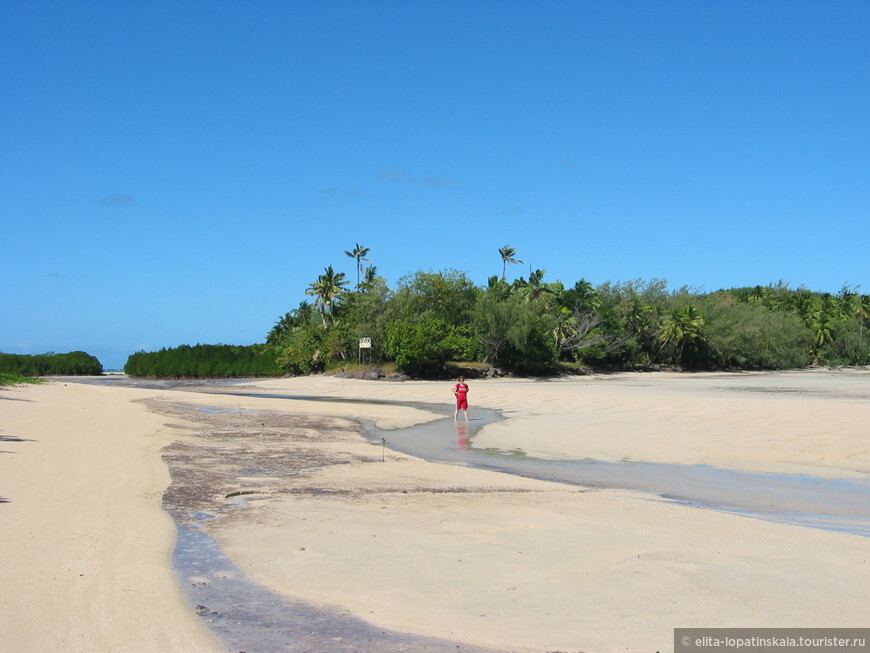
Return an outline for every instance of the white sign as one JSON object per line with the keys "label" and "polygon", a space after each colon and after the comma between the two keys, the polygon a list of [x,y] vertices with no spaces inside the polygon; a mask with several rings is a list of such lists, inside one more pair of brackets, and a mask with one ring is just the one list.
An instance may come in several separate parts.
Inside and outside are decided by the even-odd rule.
{"label": "white sign", "polygon": [[371,338],[361,338],[359,342],[359,347],[360,349],[367,348],[371,348]]}

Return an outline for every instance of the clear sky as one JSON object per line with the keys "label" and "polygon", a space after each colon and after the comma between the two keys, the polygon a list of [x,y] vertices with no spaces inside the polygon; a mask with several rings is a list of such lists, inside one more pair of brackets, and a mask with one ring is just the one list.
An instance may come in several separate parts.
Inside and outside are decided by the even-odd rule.
{"label": "clear sky", "polygon": [[867,0],[501,1],[0,0],[0,245],[2,249],[0,351],[26,353],[82,349],[96,355],[107,368],[120,368],[133,351],[200,343],[260,343],[278,318],[305,298],[304,289],[330,264],[354,278],[354,262],[342,253],[360,242],[392,288],[401,276],[419,270],[461,269],[480,285],[502,269],[498,248],[510,244],[526,264],[509,269],[509,278],[545,268],[545,280],[606,282],[656,278],[706,291],[776,281],[834,293],[845,283],[870,293],[870,4]]}

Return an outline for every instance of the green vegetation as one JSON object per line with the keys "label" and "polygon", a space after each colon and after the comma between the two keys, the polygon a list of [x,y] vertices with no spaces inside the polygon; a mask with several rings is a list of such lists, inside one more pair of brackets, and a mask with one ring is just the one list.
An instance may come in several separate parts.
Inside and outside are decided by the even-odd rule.
{"label": "green vegetation", "polygon": [[43,382],[43,380],[18,374],[4,372],[0,372],[0,387],[5,386],[11,386],[23,384],[34,384]]}
{"label": "green vegetation", "polygon": [[49,353],[38,355],[29,355],[0,353],[0,372],[23,376],[74,375],[101,375],[104,369],[98,359],[91,355],[81,351],[75,351],[62,354]]}
{"label": "green vegetation", "polygon": [[492,276],[484,287],[477,286],[461,271],[417,272],[400,279],[395,288],[389,288],[374,266],[362,267],[371,249],[358,244],[344,253],[356,263],[357,285],[350,291],[345,275],[328,266],[305,293],[314,297],[314,306],[304,301],[277,321],[266,341],[279,352],[276,363],[288,374],[307,374],[357,363],[360,337],[372,340],[364,356],[374,364],[395,363],[401,371],[414,376],[437,376],[452,373],[461,360],[520,374],[539,374],[588,369],[631,369],[754,370],[800,368],[811,364],[870,365],[870,299],[845,285],[837,295],[790,288],[783,283],[702,293],[683,288],[671,291],[663,280],[599,284],[597,288],[582,278],[567,288],[561,281],[545,281],[545,270],[533,271],[509,284],[505,277],[508,264],[520,264],[516,250],[507,245],[499,249],[502,277]]}
{"label": "green vegetation", "polygon": [[[498,250],[502,276],[491,276],[485,286],[478,286],[461,271],[417,272],[402,277],[392,289],[369,262],[370,248],[358,244],[343,253],[355,262],[356,286],[330,264],[304,291],[312,299],[281,316],[266,337],[266,344],[241,347],[222,345],[183,346],[151,353],[140,352],[129,357],[124,371],[133,376],[172,377],[231,377],[310,374],[326,371],[358,371],[366,364],[419,377],[454,376],[471,368],[522,374],[544,374],[623,369],[747,370],[794,369],[812,364],[870,365],[870,298],[845,285],[836,295],[791,288],[782,283],[704,293],[685,288],[671,290],[663,280],[605,283],[596,287],[582,278],[569,287],[558,281],[547,281],[545,270],[536,270],[509,283],[505,276],[508,264],[521,264],[515,249],[507,245]],[[361,338],[370,339],[370,348],[358,349]]]}
{"label": "green vegetation", "polygon": [[455,355],[455,329],[440,318],[428,317],[420,321],[414,322],[402,320],[393,320],[386,326],[384,351],[387,355],[394,358],[400,369],[416,376],[426,376],[440,373],[448,359]]}
{"label": "green vegetation", "polygon": [[157,352],[138,352],[128,357],[124,370],[128,375],[143,377],[176,378],[220,378],[283,375],[285,371],[277,365],[276,358],[278,353],[274,347],[267,345],[235,346],[225,345],[200,345],[192,346],[184,345],[176,348],[162,349]]}

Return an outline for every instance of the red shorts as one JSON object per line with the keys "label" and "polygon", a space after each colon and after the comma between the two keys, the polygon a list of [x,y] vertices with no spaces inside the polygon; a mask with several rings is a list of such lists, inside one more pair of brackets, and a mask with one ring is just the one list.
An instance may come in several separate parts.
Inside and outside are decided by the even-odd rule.
{"label": "red shorts", "polygon": [[463,397],[457,397],[456,404],[457,410],[467,410],[468,406],[467,397],[461,396]]}

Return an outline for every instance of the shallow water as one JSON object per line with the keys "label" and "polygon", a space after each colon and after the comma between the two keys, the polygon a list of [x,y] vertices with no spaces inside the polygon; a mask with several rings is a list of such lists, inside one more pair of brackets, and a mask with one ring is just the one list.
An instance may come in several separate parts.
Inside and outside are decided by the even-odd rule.
{"label": "shallow water", "polygon": [[[494,649],[467,646],[458,642],[418,636],[376,627],[339,609],[313,605],[285,597],[250,581],[220,549],[216,541],[195,524],[179,524],[177,541],[173,558],[175,569],[190,604],[228,651],[244,651],[248,653],[345,653],[361,652],[384,653],[499,653]],[[205,521],[211,516],[200,515]]]}
{"label": "shallow water", "polygon": [[541,480],[567,483],[591,488],[624,489],[654,494],[662,499],[700,508],[728,512],[749,517],[870,537],[870,479],[834,479],[792,474],[754,473],[708,466],[642,462],[616,462],[587,459],[545,459],[528,456],[520,450],[502,450],[474,447],[474,437],[485,425],[505,419],[496,411],[479,407],[470,411],[470,421],[453,421],[451,406],[415,402],[339,399],[328,397],[232,392],[254,397],[356,404],[400,405],[443,415],[441,419],[400,429],[382,430],[370,422],[360,420],[365,437],[374,444],[431,461],[503,472]]}
{"label": "shallow water", "polygon": [[[474,436],[484,425],[503,419],[494,411],[476,408],[469,423],[455,422],[449,417],[403,429],[382,431],[366,423],[365,436],[377,445],[383,437],[390,448],[428,460],[503,472],[541,480],[563,482],[592,488],[625,489],[657,495],[663,499],[700,508],[710,509],[779,522],[843,532],[870,537],[870,479],[829,479],[802,475],[753,473],[701,465],[687,465],[641,462],[612,462],[588,459],[574,460],[533,458],[520,451],[506,451],[474,447]],[[451,414],[441,406],[429,406],[430,411]]]}

